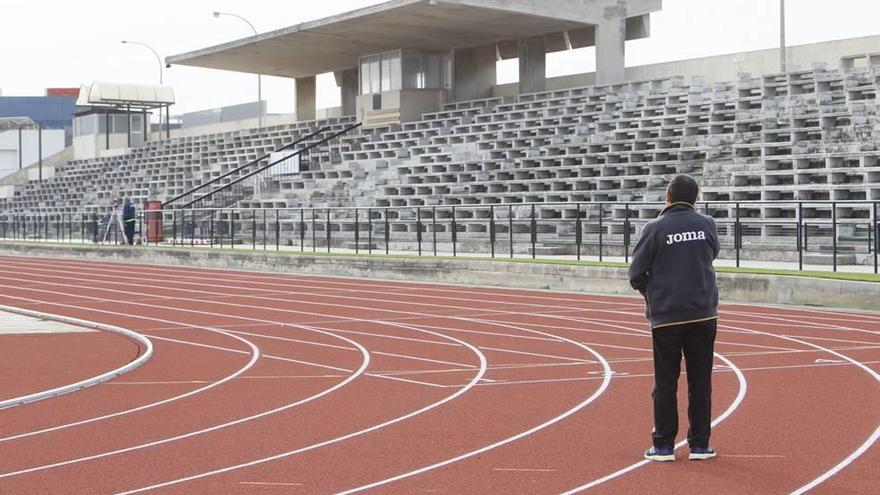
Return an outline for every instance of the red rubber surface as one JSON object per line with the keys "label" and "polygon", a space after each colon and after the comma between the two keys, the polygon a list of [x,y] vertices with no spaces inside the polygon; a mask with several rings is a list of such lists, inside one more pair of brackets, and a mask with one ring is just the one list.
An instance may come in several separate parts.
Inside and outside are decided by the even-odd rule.
{"label": "red rubber surface", "polygon": [[[125,327],[152,338],[156,354],[147,364],[113,381],[58,398],[0,411],[0,493],[118,493],[160,485],[154,493],[336,493],[421,471],[371,489],[379,493],[561,493],[638,463],[650,442],[652,370],[650,343],[640,299],[541,292],[251,273],[247,272],[0,257],[0,304],[40,310]],[[736,305],[724,305],[716,350],[742,371],[746,386],[720,358],[714,381],[714,416],[733,410],[712,434],[721,457],[703,463],[687,462],[684,449],[676,463],[642,465],[587,490],[599,493],[791,493],[850,457],[850,462],[812,489],[814,493],[875,493],[880,477],[880,445],[858,452],[880,424],[880,383],[872,374],[832,353],[836,351],[877,371],[880,367],[880,314]],[[71,345],[100,356],[123,350],[82,338]],[[615,373],[607,380],[602,358]],[[686,384],[680,393],[683,423]]]}
{"label": "red rubber surface", "polygon": [[0,335],[0,360],[3,378],[0,394],[0,401],[51,389],[88,379],[119,367],[137,358],[140,351],[138,345],[125,337],[114,333],[87,331],[82,333],[28,334],[11,334]]}

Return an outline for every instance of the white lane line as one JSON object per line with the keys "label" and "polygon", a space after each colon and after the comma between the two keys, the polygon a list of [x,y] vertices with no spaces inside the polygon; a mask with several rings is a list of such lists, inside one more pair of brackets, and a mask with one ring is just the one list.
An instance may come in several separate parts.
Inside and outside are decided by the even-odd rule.
{"label": "white lane line", "polygon": [[486,371],[487,365],[486,357],[474,346],[465,341],[426,330],[411,328],[414,330],[433,334],[438,337],[450,339],[467,348],[478,357],[480,365],[476,373],[468,385],[438,401],[406,414],[378,424],[344,435],[293,450],[274,455],[181,478],[118,493],[117,495],[126,495],[143,492],[175,485],[268,462],[285,458],[357,437],[409,419],[436,408],[440,407],[466,393],[482,379]]}
{"label": "white lane line", "polygon": [[[221,302],[220,305],[253,309],[263,309],[270,311],[298,314],[316,315],[326,317],[326,314],[272,307],[249,305]],[[432,341],[364,332],[337,329],[329,329],[336,333],[345,333],[403,340],[411,340],[428,343],[437,343]],[[138,296],[138,292],[78,285],[44,282],[43,285],[56,285],[132,295]],[[220,315],[227,317],[262,322],[269,324],[288,325],[296,327],[298,325],[268,320],[261,320],[250,318],[244,318],[232,315],[193,310],[181,309],[183,311],[205,314]],[[375,309],[369,307],[333,304],[329,303],[308,303],[332,306],[336,308],[343,307],[350,309]],[[244,296],[262,300],[278,301],[288,304],[293,304],[297,302],[292,300],[252,296]],[[381,309],[380,311],[409,315],[421,313],[396,310]],[[461,321],[482,322],[484,320],[476,320],[460,317],[447,317],[448,318]],[[202,302],[196,298],[187,298],[177,297],[175,301]],[[207,291],[183,289],[175,289],[183,292],[204,293],[213,294]],[[144,288],[155,287],[142,284],[120,283],[115,284],[135,286]],[[475,331],[444,327],[438,327],[448,331],[475,332]],[[164,307],[144,303],[128,302],[132,304],[149,307]],[[506,334],[483,332],[477,332],[489,334],[496,336],[511,336]],[[8,277],[2,277],[8,280],[26,281],[27,280]],[[507,328],[513,328],[507,324],[499,323],[496,325]],[[357,320],[356,318],[344,317],[338,317],[344,320]],[[32,288],[27,290],[39,292],[43,289]],[[50,278],[71,279],[68,277],[60,277],[54,276]],[[491,350],[504,351],[497,347]],[[523,351],[505,351],[509,352],[520,353]],[[536,337],[520,336],[533,339]],[[441,343],[445,345],[455,345],[447,343]],[[108,299],[96,298],[104,301]],[[421,324],[420,328],[427,328]],[[504,313],[500,310],[495,313]]]}
{"label": "white lane line", "polygon": [[[261,300],[335,307],[339,304],[314,301],[294,300],[284,298],[246,295],[241,297]],[[89,272],[75,272],[79,277],[64,277],[56,275],[57,270],[41,270],[37,268],[31,268],[37,271],[48,271],[52,274],[44,276],[48,278],[82,281],[84,276],[93,274]],[[167,286],[152,286],[141,283],[116,282],[90,279],[90,281],[99,282],[106,284],[122,285],[161,289],[167,290]],[[360,301],[381,302],[395,304],[400,304],[400,300],[368,298],[352,296],[338,296],[334,298],[350,299]],[[346,307],[353,309],[375,310],[397,314],[421,314],[419,313],[371,307],[363,307],[350,305]],[[259,292],[282,293],[287,295],[308,296],[314,296],[313,292],[284,291],[259,289],[249,289]],[[459,306],[455,309],[462,310],[485,311],[494,314],[512,314],[508,311]],[[175,290],[216,296],[229,294],[200,290],[175,288]],[[238,290],[241,286],[235,286],[212,284],[205,284],[202,279],[197,286],[204,287],[225,288]],[[637,317],[641,317],[641,313],[637,312],[623,311],[598,310],[598,311]],[[544,308],[572,310],[572,307],[537,304],[529,304],[529,306]],[[410,303],[414,305],[437,308],[448,310],[448,305],[429,303]],[[387,293],[360,290],[352,292],[367,292],[372,295],[377,293],[408,297],[409,293]],[[456,316],[431,313],[420,313],[435,318],[454,318]],[[485,302],[459,298],[431,298],[458,300],[474,302]],[[298,311],[299,314],[321,315],[325,317],[330,316],[325,314]],[[119,279],[130,280],[126,277],[115,275],[107,275],[106,277]],[[95,290],[112,290],[99,287],[88,286],[87,288]],[[513,338],[535,338],[530,337],[500,334]],[[501,304],[511,304],[521,306],[521,304],[506,302]],[[217,302],[215,304],[229,304],[231,303]],[[271,310],[271,306],[261,308]],[[582,311],[593,311],[588,308]],[[210,304],[212,301],[203,301]],[[187,283],[191,285],[196,283]],[[142,293],[133,293],[139,295]]]}
{"label": "white lane line", "polygon": [[[344,340],[355,347],[361,352],[362,362],[359,368],[345,379],[336,384],[317,393],[283,406],[224,423],[214,425],[209,427],[154,441],[119,449],[48,464],[0,474],[0,479],[47,470],[53,468],[85,462],[161,445],[212,432],[261,418],[284,411],[321,398],[347,385],[364,373],[370,361],[370,356],[367,350],[355,341],[343,337],[335,336]],[[331,333],[315,330],[319,333],[331,336]]]}
{"label": "white lane line", "polygon": [[551,469],[529,468],[492,468],[492,471],[509,472],[558,472],[558,469]]}
{"label": "white lane line", "polygon": [[337,493],[337,495],[347,495],[378,487],[411,477],[479,455],[499,447],[516,441],[560,422],[589,405],[604,393],[610,383],[612,372],[609,364],[604,356],[585,344],[553,334],[511,326],[519,330],[562,340],[565,342],[581,348],[593,355],[602,365],[604,373],[601,385],[588,397],[573,407],[561,414],[551,419],[519,433],[488,445],[430,465],[378,481],[363,485]]}
{"label": "white lane line", "polygon": [[[878,425],[862,444],[844,459],[821,475],[813,480],[792,492],[792,495],[799,495],[808,492],[836,474],[851,464],[872,446],[880,437],[880,421],[878,421]],[[880,384],[880,373],[865,364],[837,351],[816,344],[791,337],[781,336],[776,336],[783,339],[807,345],[816,349],[827,352],[856,366],[864,371]],[[768,333],[754,330],[757,333],[768,335],[773,335]]]}
{"label": "white lane line", "polygon": [[[732,414],[744,400],[747,388],[747,383],[744,375],[736,366],[736,365],[721,354],[715,353],[715,356],[726,363],[735,373],[739,383],[739,388],[738,393],[734,400],[726,410],[711,423],[712,428],[716,426]],[[643,460],[585,484],[579,486],[566,491],[561,495],[569,495],[582,492],[633,471],[651,462],[653,462],[648,460]],[[687,441],[683,440],[675,445],[675,450],[685,445]]]}
{"label": "white lane line", "polygon": [[[332,291],[376,293],[376,288],[398,290],[411,288],[425,291],[456,294],[470,294],[495,298],[499,296],[507,298],[572,302],[576,304],[592,304],[621,306],[644,307],[639,296],[618,295],[612,296],[559,292],[553,295],[538,295],[527,289],[503,289],[483,287],[478,290],[453,284],[411,281],[392,283],[377,281],[366,281],[360,278],[325,276],[306,276],[283,273],[268,275],[264,272],[241,269],[221,269],[206,267],[193,268],[193,271],[212,273],[217,273],[217,278],[206,277],[204,273],[194,276],[180,275],[180,267],[173,265],[162,265],[122,264],[135,267],[142,273],[149,272],[171,277],[180,283],[184,280],[194,280],[200,284],[206,281],[240,279],[244,282],[262,286],[283,287],[276,292],[283,292],[291,286]],[[95,272],[118,274],[118,270],[97,267],[92,263],[75,260],[53,260],[57,264],[74,269],[80,268]],[[34,266],[33,258],[22,256],[4,256],[3,258],[29,266]],[[433,299],[443,298],[429,294],[421,294],[411,291],[405,295]],[[467,299],[473,302],[499,302],[495,299],[479,299]],[[361,288],[356,289],[329,287],[327,285],[339,285]],[[517,302],[505,301],[501,304],[520,304]],[[295,281],[300,284],[291,284],[289,280]],[[578,310],[591,310],[578,307]],[[280,278],[286,282],[279,282]]]}
{"label": "white lane line", "polygon": [[43,312],[8,306],[0,305],[0,311],[69,324],[84,328],[90,328],[121,335],[135,342],[138,346],[140,352],[140,346],[144,346],[144,351],[133,360],[117,368],[77,382],[0,401],[0,410],[54,397],[80,390],[84,388],[107,382],[130,371],[131,371],[147,362],[153,356],[153,344],[146,336],[130,330],[115,326]]}
{"label": "white lane line", "polygon": [[303,483],[281,482],[253,482],[243,481],[238,483],[241,485],[258,486],[275,486],[290,487],[303,486]]}
{"label": "white lane line", "polygon": [[789,456],[783,455],[761,454],[719,454],[718,457],[731,458],[785,458]]}
{"label": "white lane line", "polygon": [[[133,413],[179,400],[205,391],[232,380],[253,367],[260,357],[260,351],[253,343],[240,337],[207,327],[202,327],[191,325],[192,328],[199,328],[224,335],[243,343],[250,349],[250,359],[242,367],[230,374],[208,385],[185,393],[133,408],[73,422],[24,433],[0,437],[0,443],[61,430]],[[33,302],[37,300],[21,297],[4,295],[3,297],[29,302]],[[120,316],[120,313],[96,309],[88,309],[93,312]],[[82,309],[76,306],[58,303],[53,303],[53,305],[67,308]],[[158,320],[154,318],[139,317],[145,319]],[[245,351],[236,351],[245,354],[249,354]],[[158,337],[151,336],[154,341]]]}

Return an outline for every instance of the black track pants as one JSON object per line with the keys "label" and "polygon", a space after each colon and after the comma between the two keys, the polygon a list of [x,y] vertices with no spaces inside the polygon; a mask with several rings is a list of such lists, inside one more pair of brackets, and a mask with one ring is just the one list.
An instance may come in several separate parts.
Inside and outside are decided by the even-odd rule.
{"label": "black track pants", "polygon": [[674,446],[678,428],[677,389],[681,366],[681,356],[685,357],[688,387],[688,411],[689,427],[687,438],[690,447],[708,447],[711,427],[711,380],[713,361],[714,343],[716,335],[717,319],[708,321],[657,328],[652,330],[655,383],[653,394],[654,420],[653,445],[658,448]]}

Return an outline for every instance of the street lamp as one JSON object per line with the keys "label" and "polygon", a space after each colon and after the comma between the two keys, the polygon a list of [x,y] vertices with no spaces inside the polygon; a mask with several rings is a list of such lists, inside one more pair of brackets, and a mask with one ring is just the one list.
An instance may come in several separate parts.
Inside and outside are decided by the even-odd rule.
{"label": "street lamp", "polygon": [[[250,21],[239,15],[232,13],[213,11],[213,18],[218,18],[221,16],[228,16],[237,18],[245,22],[251,29],[256,36],[258,32]],[[258,74],[258,94],[259,114],[258,127],[262,129],[263,117],[263,104],[261,88],[262,85],[261,80],[261,74]]]}
{"label": "street lamp", "polygon": [[159,65],[159,81],[161,86],[163,83],[163,65],[160,57],[156,50],[147,44],[140,42],[136,41],[122,40],[121,43],[124,44],[130,44],[142,46],[150,50],[155,56]]}
{"label": "street lamp", "polygon": [[[145,43],[136,41],[122,40],[121,44],[130,44],[142,46],[150,50],[155,56],[159,65],[159,80],[160,86],[163,85],[163,64],[158,52],[149,45]],[[170,108],[166,107],[166,137],[170,132]],[[159,121],[160,137],[161,135],[162,111],[161,105],[159,108]],[[131,119],[130,114],[127,118]]]}

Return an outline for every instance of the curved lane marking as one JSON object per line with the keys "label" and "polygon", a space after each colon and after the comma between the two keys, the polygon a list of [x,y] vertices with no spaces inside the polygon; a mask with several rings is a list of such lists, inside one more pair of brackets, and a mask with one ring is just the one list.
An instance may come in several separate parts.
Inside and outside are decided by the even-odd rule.
{"label": "curved lane marking", "polygon": [[[734,400],[726,410],[711,423],[712,427],[715,427],[727,418],[737,409],[744,399],[747,388],[747,383],[741,370],[731,361],[721,354],[715,353],[715,356],[726,363],[735,373],[739,382],[739,390],[737,395]],[[653,461],[648,460],[642,460],[612,473],[587,483],[563,492],[562,495],[569,495],[582,492],[633,471]],[[674,449],[679,449],[687,443],[685,439],[675,445]]]}
{"label": "curved lane marking", "polygon": [[612,376],[612,371],[609,364],[603,355],[586,345],[564,337],[534,330],[526,329],[509,325],[505,325],[511,328],[555,338],[586,350],[594,356],[603,367],[603,380],[600,386],[587,398],[563,413],[551,419],[522,432],[491,444],[427,466],[405,473],[385,479],[340,492],[336,495],[346,495],[374,488],[417,475],[487,452],[496,448],[516,441],[553,425],[565,419],[579,411],[594,401],[606,391]]}
{"label": "curved lane marking", "polygon": [[8,312],[36,318],[52,320],[73,325],[110,332],[122,335],[144,347],[144,352],[131,361],[113,370],[77,382],[0,401],[0,410],[9,408],[65,394],[105,382],[133,370],[147,362],[153,356],[153,343],[145,336],[130,330],[115,326],[38,311],[4,305],[0,305],[0,311]]}
{"label": "curved lane marking", "polygon": [[[249,341],[221,330],[200,326],[180,323],[193,328],[202,329],[225,335],[241,342],[250,348],[251,359],[241,368],[217,381],[182,394],[133,408],[104,415],[33,431],[0,438],[0,443],[74,427],[136,412],[172,402],[203,392],[234,379],[254,366],[261,355],[259,349]],[[47,304],[76,309],[84,309],[81,307],[60,303],[47,303],[43,301],[13,296],[4,295],[4,297],[30,302]],[[116,312],[87,308],[90,311],[118,316],[123,314]],[[129,317],[153,320],[158,319],[131,315],[124,315]],[[171,322],[166,319],[161,322]]]}
{"label": "curved lane marking", "polygon": [[465,341],[426,330],[418,330],[452,340],[467,348],[478,357],[480,364],[479,368],[468,384],[452,394],[438,401],[406,414],[366,428],[341,436],[282,453],[185,477],[118,493],[117,495],[125,495],[143,492],[175,485],[264,463],[288,457],[337,443],[404,421],[445,404],[468,392],[483,378],[487,369],[487,361],[485,356],[473,345]]}

